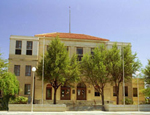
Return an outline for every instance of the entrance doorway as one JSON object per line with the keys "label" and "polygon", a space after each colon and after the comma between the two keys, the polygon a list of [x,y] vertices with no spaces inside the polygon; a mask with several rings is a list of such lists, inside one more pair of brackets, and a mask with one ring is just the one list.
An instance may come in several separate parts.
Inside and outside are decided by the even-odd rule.
{"label": "entrance doorway", "polygon": [[51,100],[52,98],[52,88],[50,84],[49,83],[46,87],[46,100]]}
{"label": "entrance doorway", "polygon": [[77,100],[86,100],[86,85],[82,82],[83,83],[78,83],[77,88]]}

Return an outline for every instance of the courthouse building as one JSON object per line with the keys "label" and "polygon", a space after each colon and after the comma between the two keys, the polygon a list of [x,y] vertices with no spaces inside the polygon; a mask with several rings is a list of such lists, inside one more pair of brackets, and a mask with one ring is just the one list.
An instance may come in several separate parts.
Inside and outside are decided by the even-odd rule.
{"label": "courthouse building", "polygon": [[[105,39],[88,35],[81,34],[67,33],[47,33],[45,34],[40,34],[33,36],[25,36],[11,35],[10,38],[9,64],[10,63],[9,71],[15,74],[20,84],[20,90],[19,95],[28,97],[28,95],[32,95],[32,84],[33,76],[32,67],[37,67],[38,62],[42,59],[43,52],[46,52],[48,44],[49,44],[51,40],[55,38],[57,36],[59,36],[60,40],[67,46],[67,49],[69,53],[70,58],[73,54],[77,54],[78,56],[79,62],[83,56],[83,54],[88,53],[93,53],[93,49],[99,45],[101,44],[105,44],[105,46],[109,49],[113,47],[111,46],[115,43]],[[92,104],[93,102],[100,103],[101,103],[101,99],[100,94],[96,91],[95,90],[93,86],[89,84],[84,81],[80,82],[76,83],[75,82],[73,87],[65,87],[61,86],[57,91],[57,102],[60,103],[79,103],[77,102],[83,103],[87,103]],[[138,97],[137,90],[137,86],[136,81],[132,79],[127,83],[125,83],[125,96],[131,99],[136,103]],[[116,94],[115,87],[112,85],[108,83],[105,88],[104,91],[104,95],[106,103],[116,103]],[[44,103],[52,103],[54,98],[53,96],[54,90],[49,83],[44,83],[44,91],[43,95]],[[41,103],[42,97],[42,81],[37,79],[39,78],[35,75],[35,84],[34,99],[36,103]],[[117,42],[118,47],[121,51],[121,46],[124,45],[124,46],[129,44],[131,43],[127,43]],[[119,94],[120,103],[122,103],[123,98],[122,91],[122,87],[120,87],[120,96]],[[143,95],[140,99],[141,102],[144,101]],[[140,83],[142,87],[144,86],[143,82]]]}

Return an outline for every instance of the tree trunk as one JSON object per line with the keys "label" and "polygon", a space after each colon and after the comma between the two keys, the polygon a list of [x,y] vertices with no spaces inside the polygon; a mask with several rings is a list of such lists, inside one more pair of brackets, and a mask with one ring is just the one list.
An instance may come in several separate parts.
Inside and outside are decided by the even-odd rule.
{"label": "tree trunk", "polygon": [[54,100],[53,104],[56,104],[56,96],[57,88],[54,88]]}
{"label": "tree trunk", "polygon": [[104,89],[102,87],[101,97],[102,101],[102,105],[104,105]]}
{"label": "tree trunk", "polygon": [[119,85],[118,83],[117,90],[117,103],[116,103],[118,106],[119,102]]}

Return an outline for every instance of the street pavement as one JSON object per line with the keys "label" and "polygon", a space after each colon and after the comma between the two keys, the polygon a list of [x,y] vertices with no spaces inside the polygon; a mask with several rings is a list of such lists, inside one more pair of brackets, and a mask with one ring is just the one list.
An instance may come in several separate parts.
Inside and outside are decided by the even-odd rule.
{"label": "street pavement", "polygon": [[130,112],[114,112],[100,111],[73,111],[59,112],[12,112],[2,111],[1,110],[0,115],[150,115],[150,112],[136,112],[138,111],[132,112],[134,111]]}

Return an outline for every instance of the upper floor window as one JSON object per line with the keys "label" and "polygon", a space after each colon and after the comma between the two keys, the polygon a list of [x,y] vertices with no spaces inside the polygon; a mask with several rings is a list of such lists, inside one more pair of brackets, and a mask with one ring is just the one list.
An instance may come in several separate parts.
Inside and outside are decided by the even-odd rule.
{"label": "upper floor window", "polygon": [[31,66],[29,65],[27,65],[25,71],[25,76],[31,76]]}
{"label": "upper floor window", "polygon": [[15,54],[20,55],[21,55],[22,42],[23,41],[16,41],[16,47]]}
{"label": "upper floor window", "polygon": [[26,95],[30,95],[30,91],[31,85],[29,84],[25,84],[24,94]]}
{"label": "upper floor window", "polygon": [[47,52],[49,50],[50,46],[48,44],[47,47]]}
{"label": "upper floor window", "polygon": [[76,50],[78,57],[78,61],[81,61],[83,56],[83,48],[79,47],[81,48],[77,48],[77,52]]}
{"label": "upper floor window", "polygon": [[94,48],[91,48],[91,55],[94,55]]}
{"label": "upper floor window", "polygon": [[16,76],[20,76],[20,65],[14,65],[14,73]]}
{"label": "upper floor window", "polygon": [[66,50],[69,51],[69,47],[67,46],[66,45]]}
{"label": "upper floor window", "polygon": [[33,42],[31,41],[27,41],[27,46],[26,55],[32,55],[32,46]]}

